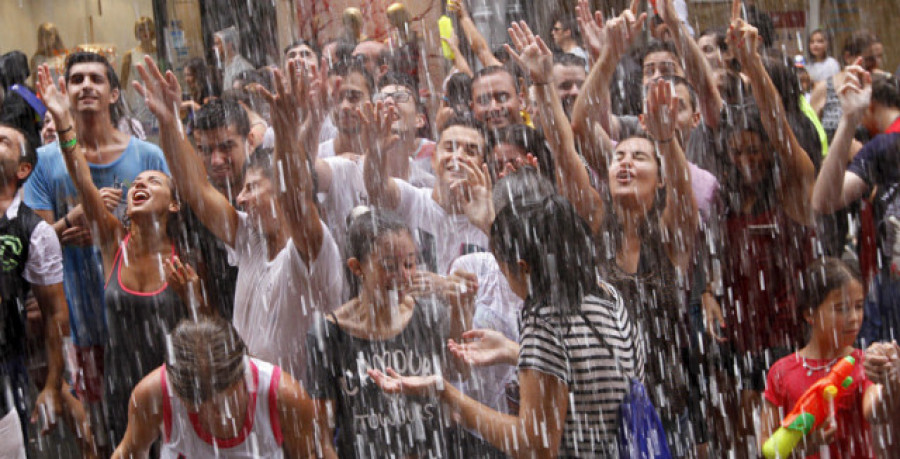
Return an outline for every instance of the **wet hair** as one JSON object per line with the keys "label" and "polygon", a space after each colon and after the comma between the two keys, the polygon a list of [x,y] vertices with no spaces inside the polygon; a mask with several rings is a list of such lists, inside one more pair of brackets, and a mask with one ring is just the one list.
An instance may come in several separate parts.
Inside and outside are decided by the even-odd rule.
{"label": "wet hair", "polygon": [[797,304],[800,314],[809,311],[815,311],[824,301],[831,292],[844,286],[854,281],[861,282],[861,277],[856,267],[839,259],[830,257],[821,257],[810,264],[802,274],[802,287],[797,294]]}
{"label": "wet hair", "polygon": [[852,56],[862,56],[866,49],[878,42],[876,35],[868,29],[860,29],[855,31],[845,39],[842,49],[842,54]]}
{"label": "wet hair", "polygon": [[569,67],[577,67],[584,68],[587,64],[586,60],[582,57],[569,53],[554,53],[553,57],[554,65],[559,65]]}
{"label": "wet hair", "polygon": [[495,74],[505,73],[509,75],[513,81],[515,90],[517,96],[521,89],[520,76],[520,73],[508,66],[487,66],[477,71],[472,78],[472,86],[480,79]]}
{"label": "wet hair", "polygon": [[872,78],[872,94],[871,101],[885,107],[900,108],[900,80],[895,76],[888,76],[880,74],[875,74]]}
{"label": "wet hair", "polygon": [[421,105],[418,86],[415,80],[408,74],[399,72],[390,71],[378,80],[377,91],[378,91],[387,86],[392,85],[403,86],[409,90],[417,108]]}
{"label": "wet hair", "polygon": [[822,160],[821,142],[817,131],[813,123],[801,109],[801,98],[804,97],[798,73],[792,64],[789,56],[781,56],[774,55],[763,58],[764,67],[782,100],[789,126],[800,144],[808,154],[817,171],[819,170]]}
{"label": "wet hair", "polygon": [[355,258],[361,262],[366,261],[375,248],[380,238],[386,235],[398,232],[405,232],[411,235],[411,231],[404,221],[394,212],[379,208],[370,208],[366,211],[362,212],[358,215],[351,217],[348,228],[347,247],[346,253],[349,258]]}
{"label": "wet hair", "polygon": [[[38,158],[36,149],[40,144],[40,138],[19,126],[5,120],[0,120],[0,126],[12,129],[21,134],[23,143],[20,146],[19,164],[31,164],[33,171],[37,164]],[[17,180],[17,190],[26,182],[28,178],[26,175],[25,179]]]}
{"label": "wet hair", "polygon": [[223,319],[202,317],[197,320],[182,320],[171,334],[171,347],[166,360],[166,377],[174,392],[182,399],[192,404],[202,404],[243,378],[245,371],[245,359],[248,353],[246,346],[232,325]]}
{"label": "wet hair", "polygon": [[294,41],[283,49],[283,55],[286,56],[291,49],[296,48],[302,46],[306,46],[310,48],[315,54],[317,58],[321,58],[321,50],[313,42],[303,39],[299,39]]}
{"label": "wet hair", "polygon": [[365,67],[363,63],[355,59],[349,60],[339,60],[333,64],[329,72],[329,76],[340,76],[346,78],[352,73],[356,73],[362,75],[371,97],[375,92],[375,85],[374,78]]}
{"label": "wet hair", "polygon": [[[258,172],[269,181],[275,182],[276,178],[276,165],[274,159],[274,149],[259,146],[249,156],[243,167],[242,175],[246,177],[249,171],[253,171]],[[311,157],[307,157],[307,161],[312,181],[313,190],[311,195],[315,196],[318,189],[318,178],[315,170],[314,163]],[[315,206],[319,207],[318,201]]]}
{"label": "wet hair", "polygon": [[748,4],[745,9],[747,23],[757,28],[759,38],[762,42],[765,48],[771,48],[774,42],[775,34],[775,27],[771,16],[766,12],[760,9],[756,5]]}
{"label": "wet hair", "polygon": [[71,54],[66,60],[64,77],[68,84],[72,67],[78,64],[87,63],[98,63],[103,64],[106,68],[106,76],[111,90],[121,89],[120,82],[116,73],[107,58],[97,53],[81,51]]}
{"label": "wet hair", "polygon": [[683,77],[676,75],[668,75],[662,77],[662,80],[669,82],[675,87],[679,86],[683,86],[687,88],[689,95],[689,102],[692,108],[696,112],[699,108],[699,102],[698,95],[694,87]]}
{"label": "wet hair", "polygon": [[248,137],[250,130],[250,126],[248,117],[246,111],[235,100],[227,99],[212,99],[195,112],[192,127],[193,130],[212,130],[230,126],[235,128],[236,132],[243,137]]}
{"label": "wet hair", "polygon": [[441,131],[438,136],[438,141],[439,141],[444,131],[454,126],[460,126],[473,129],[479,132],[483,139],[485,138],[486,129],[484,124],[475,119],[469,112],[464,114],[455,114],[447,120],[441,128]]}
{"label": "wet hair", "polygon": [[674,42],[658,40],[653,39],[648,42],[641,52],[639,58],[639,64],[641,68],[643,68],[643,64],[646,57],[650,54],[660,52],[666,52],[672,54],[675,58],[676,62],[680,65],[680,56]]}
{"label": "wet hair", "polygon": [[472,79],[469,75],[459,72],[450,76],[445,83],[445,89],[444,94],[445,102],[448,106],[453,107],[463,105],[468,112],[468,105],[471,100],[471,93]]}
{"label": "wet hair", "polygon": [[[533,155],[537,159],[540,172],[543,176],[554,182],[556,173],[554,160],[543,135],[538,131],[522,124],[515,124],[496,130],[490,131],[485,156],[492,155],[494,148],[501,144],[507,144],[516,146]],[[496,170],[496,161],[489,161],[485,158],[493,181],[497,179],[497,175],[500,171]]]}
{"label": "wet hair", "polygon": [[726,33],[724,29],[720,27],[714,27],[716,28],[705,29],[696,37],[701,38],[705,36],[713,36],[715,39],[715,43],[718,49],[723,52],[728,50],[727,39]]}
{"label": "wet hair", "polygon": [[492,200],[495,210],[498,211],[511,204],[514,198],[522,202],[531,201],[538,201],[555,193],[555,182],[531,167],[522,167],[498,180],[493,186],[492,195]]}
{"label": "wet hair", "polygon": [[231,46],[235,52],[239,52],[240,48],[240,35],[238,29],[234,26],[230,26],[214,33],[214,36],[218,36],[221,40],[224,46],[231,45]]}
{"label": "wet hair", "polygon": [[579,315],[583,298],[588,294],[598,291],[595,249],[589,227],[567,200],[559,195],[553,194],[534,201],[528,196],[514,196],[509,204],[498,211],[490,231],[490,245],[495,258],[506,265],[511,272],[519,272],[518,260],[524,260],[529,267],[529,294],[523,309],[523,318],[532,317],[541,306],[552,305],[558,308],[561,316]]}
{"label": "wet hair", "polygon": [[825,54],[824,58],[827,58],[829,54],[829,48],[832,41],[830,36],[825,30],[821,28],[817,28],[809,33],[806,44],[808,57],[810,58],[811,62],[815,62],[816,57],[812,53],[809,46],[814,35],[818,34],[822,35],[825,40],[827,44],[824,53]]}

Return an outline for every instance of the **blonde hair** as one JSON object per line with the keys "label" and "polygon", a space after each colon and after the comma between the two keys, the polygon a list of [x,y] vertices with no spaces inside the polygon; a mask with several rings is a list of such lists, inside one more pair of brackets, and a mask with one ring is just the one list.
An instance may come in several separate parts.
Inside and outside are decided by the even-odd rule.
{"label": "blonde hair", "polygon": [[42,55],[50,57],[56,54],[63,54],[67,50],[62,41],[57,27],[52,22],[45,22],[38,27],[37,32],[37,49],[34,55]]}
{"label": "blonde hair", "polygon": [[135,22],[134,27],[134,33],[136,38],[138,38],[138,32],[141,27],[146,26],[150,31],[151,35],[151,39],[156,39],[156,33],[155,24],[152,18],[146,16],[142,16]]}

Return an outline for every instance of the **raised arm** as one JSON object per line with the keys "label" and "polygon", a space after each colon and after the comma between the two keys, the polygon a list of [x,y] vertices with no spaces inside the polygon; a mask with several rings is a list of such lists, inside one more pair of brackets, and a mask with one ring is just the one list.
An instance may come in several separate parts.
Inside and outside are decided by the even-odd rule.
{"label": "raised arm", "polygon": [[59,87],[53,83],[48,66],[44,64],[38,70],[38,86],[46,106],[58,128],[60,149],[70,176],[81,199],[83,211],[87,221],[98,226],[98,242],[103,256],[105,268],[110,266],[124,231],[122,225],[114,215],[107,209],[102,196],[92,180],[89,165],[76,139],[74,121],[71,115],[68,96],[64,78],[60,77],[58,81]]}
{"label": "raised arm", "polygon": [[[609,86],[615,74],[617,64],[639,34],[647,13],[637,14],[639,0],[633,0],[630,8],[625,10],[617,17],[609,20],[603,27],[603,34],[606,44],[592,68],[574,105],[572,113],[572,129],[581,138],[590,139],[594,124],[598,124],[614,139],[618,139],[620,130],[618,119],[611,114]],[[587,5],[579,5],[585,9]],[[603,17],[597,14],[597,19]]]}
{"label": "raised arm", "polygon": [[307,153],[308,142],[303,136],[318,135],[301,129],[301,111],[309,116],[311,109],[309,93],[309,79],[305,71],[295,66],[290,66],[288,79],[278,69],[274,71],[276,94],[272,94],[260,86],[256,89],[270,102],[275,140],[274,162],[284,183],[278,187],[276,198],[284,212],[285,224],[301,257],[308,263],[314,262],[324,240],[324,230],[316,204],[316,198],[312,173],[313,165]]}
{"label": "raised arm", "polygon": [[[686,79],[696,89],[700,105],[700,111],[705,123],[712,128],[717,128],[720,121],[720,115],[723,104],[712,69],[698,45],[691,35],[686,26],[679,18],[674,6],[674,0],[657,0],[656,5],[661,17],[671,32],[677,49],[683,61]],[[735,0],[739,12],[740,12],[740,0]]]}
{"label": "raised arm", "polygon": [[507,50],[516,62],[529,74],[535,89],[542,128],[557,163],[556,182],[563,195],[572,202],[581,217],[588,222],[593,233],[598,233],[602,223],[605,210],[599,194],[591,185],[589,174],[575,148],[574,135],[555,87],[552,81],[552,54],[549,48],[540,37],[533,34],[527,24],[523,21],[518,24],[514,23],[508,31],[516,50],[507,45]]}
{"label": "raised arm", "polygon": [[856,128],[871,101],[871,75],[858,65],[862,62],[858,60],[855,65],[847,67],[847,76],[844,83],[838,92],[842,110],[842,116],[814,187],[812,199],[813,209],[820,214],[830,214],[845,207],[863,196],[870,187],[856,174],[846,172],[852,157],[851,146]]}
{"label": "raised arm", "polygon": [[666,202],[662,217],[664,232],[669,235],[664,242],[668,257],[678,267],[686,269],[694,256],[694,245],[699,223],[698,209],[694,199],[688,162],[675,136],[679,102],[672,85],[664,81],[654,81],[649,83],[647,92],[646,113],[643,118],[645,129],[653,139],[662,158],[663,172],[663,181],[666,186]]}
{"label": "raised arm", "polygon": [[186,136],[178,116],[178,109],[181,99],[181,88],[174,74],[170,70],[163,75],[156,64],[150,56],[146,56],[144,64],[138,66],[138,71],[144,83],[133,82],[134,86],[144,97],[148,107],[160,122],[160,144],[179,192],[206,227],[218,238],[231,247],[234,243],[238,222],[237,212],[228,200],[208,180],[203,162]]}
{"label": "raised arm", "polygon": [[[754,97],[759,109],[763,126],[780,160],[780,180],[783,185],[780,195],[780,203],[787,213],[794,221],[806,225],[813,224],[812,213],[809,208],[815,177],[814,166],[807,153],[799,143],[789,125],[781,98],[767,72],[757,51],[758,37],[757,29],[735,15],[727,35],[730,48],[734,50],[736,56],[744,72],[748,75],[753,89]],[[739,0],[735,0],[737,7],[733,9],[733,15],[740,12]]]}
{"label": "raised arm", "polygon": [[371,145],[375,148],[366,154],[363,171],[365,186],[370,202],[377,206],[395,210],[400,204],[400,190],[394,179],[387,174],[387,156],[393,153],[389,150],[398,144],[398,137],[391,132],[390,125],[394,107],[384,107],[383,102],[379,101],[374,105],[368,102],[362,111],[361,119],[364,125],[364,133],[367,145]]}
{"label": "raised arm", "polygon": [[466,4],[466,0],[448,0],[448,11],[456,12],[458,15],[458,22],[469,42],[470,47],[484,67],[501,66],[502,64],[493,54],[486,40],[476,26],[470,15]]}

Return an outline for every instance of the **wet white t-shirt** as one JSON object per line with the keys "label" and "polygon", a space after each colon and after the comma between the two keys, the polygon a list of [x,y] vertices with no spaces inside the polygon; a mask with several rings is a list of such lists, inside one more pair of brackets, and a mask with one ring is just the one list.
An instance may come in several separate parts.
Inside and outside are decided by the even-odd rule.
{"label": "wet white t-shirt", "polygon": [[329,231],[325,228],[323,242],[315,261],[310,264],[305,263],[290,239],[274,259],[268,261],[265,237],[254,227],[254,223],[244,212],[238,212],[239,220],[234,247],[228,247],[229,263],[239,268],[236,286],[233,321],[234,326],[246,344],[250,355],[277,365],[296,379],[301,380],[305,377],[306,335],[311,323],[340,306],[343,271],[338,249]]}
{"label": "wet white t-shirt", "polygon": [[[475,307],[472,325],[472,329],[491,329],[499,332],[512,341],[518,342],[519,330],[518,317],[524,302],[511,289],[496,260],[491,253],[483,252],[464,255],[451,264],[450,273],[461,270],[475,274],[478,282],[478,291],[475,298]],[[505,387],[510,382],[517,380],[516,365],[494,365],[485,367],[472,367],[468,380],[462,383],[459,388],[465,394],[497,411],[508,413],[509,409],[506,399]]]}
{"label": "wet white t-shirt", "polygon": [[424,263],[428,269],[440,274],[448,274],[450,266],[458,257],[469,253],[486,252],[488,247],[488,236],[471,223],[465,215],[449,215],[432,197],[432,188],[417,188],[402,180],[394,179],[400,190],[400,203],[396,210],[413,232]]}

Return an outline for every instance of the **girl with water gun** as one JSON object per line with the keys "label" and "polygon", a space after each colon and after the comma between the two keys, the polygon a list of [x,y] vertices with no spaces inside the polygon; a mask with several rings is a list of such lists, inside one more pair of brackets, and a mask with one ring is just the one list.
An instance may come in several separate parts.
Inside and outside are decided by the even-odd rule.
{"label": "girl with water gun", "polygon": [[[763,442],[771,436],[775,439],[764,446],[763,451],[767,458],[783,457],[832,458],[874,458],[870,443],[869,422],[875,422],[875,406],[881,403],[882,386],[867,379],[863,364],[864,352],[853,346],[863,321],[864,288],[857,273],[842,261],[834,258],[821,258],[810,265],[805,272],[798,300],[800,314],[809,331],[806,345],[796,352],[775,362],[769,369],[761,418],[761,433]],[[794,447],[780,440],[791,436],[797,443]],[[811,387],[818,389],[806,394]],[[825,379],[835,380],[824,384]]]}

